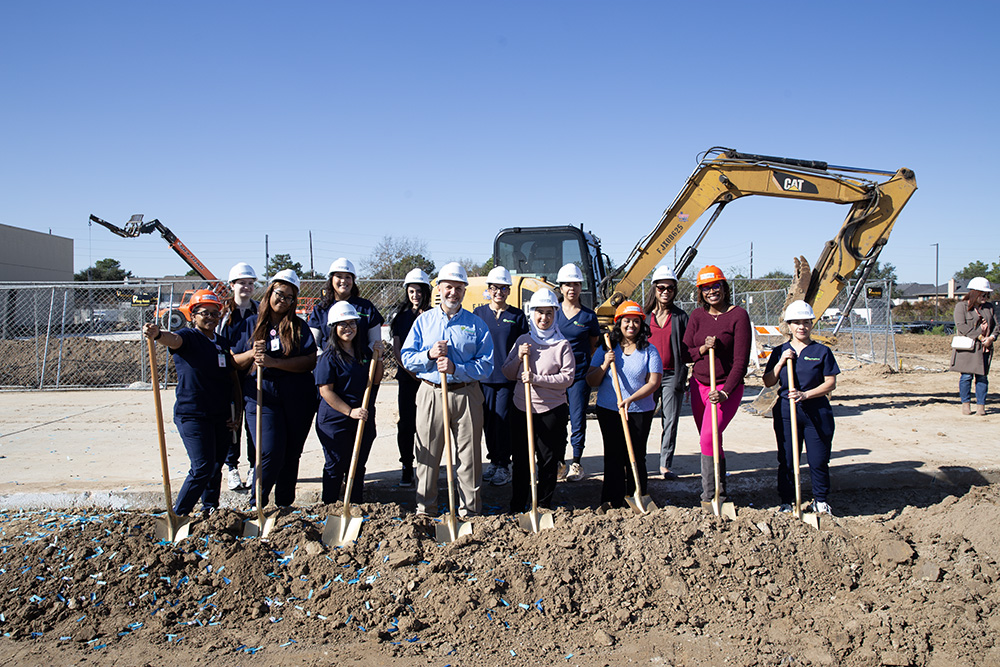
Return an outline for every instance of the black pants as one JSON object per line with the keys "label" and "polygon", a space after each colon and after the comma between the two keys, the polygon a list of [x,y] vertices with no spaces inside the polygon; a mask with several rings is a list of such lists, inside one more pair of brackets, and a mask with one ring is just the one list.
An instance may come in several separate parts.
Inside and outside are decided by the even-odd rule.
{"label": "black pants", "polygon": [[415,441],[416,431],[416,401],[417,391],[421,382],[401,370],[397,373],[398,391],[398,406],[399,418],[397,426],[397,445],[400,456],[399,460],[404,468],[412,468],[414,464]]}
{"label": "black pants", "polygon": [[[565,450],[567,439],[567,426],[569,418],[569,408],[566,403],[547,412],[533,415],[533,426],[535,437],[535,452],[537,464],[537,489],[539,506],[551,509],[556,485],[559,460],[558,453]],[[513,405],[510,413],[511,451],[513,468],[512,479],[511,513],[525,512],[530,506],[530,468],[526,413]]]}
{"label": "black pants", "polygon": [[[627,505],[625,498],[635,494],[635,484],[620,415],[615,411],[598,406],[596,412],[604,443],[604,480],[602,488],[601,503],[608,503],[614,507],[623,507]],[[636,460],[640,487],[640,495],[647,495],[646,446],[653,418],[653,412],[628,412],[628,425]]]}
{"label": "black pants", "polygon": [[190,469],[178,494],[174,510],[177,515],[185,515],[191,512],[200,497],[204,508],[218,508],[221,484],[221,472],[225,455],[231,439],[231,432],[226,425],[226,417],[209,417],[175,416],[174,421],[190,460]]}

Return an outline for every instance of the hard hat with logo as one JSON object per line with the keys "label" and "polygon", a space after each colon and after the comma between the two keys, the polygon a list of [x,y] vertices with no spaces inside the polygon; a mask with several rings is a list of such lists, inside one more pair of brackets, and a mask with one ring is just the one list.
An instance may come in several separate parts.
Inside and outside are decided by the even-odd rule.
{"label": "hard hat with logo", "polygon": [[532,296],[528,304],[529,311],[539,308],[546,307],[559,307],[559,302],[555,293],[551,289],[543,288],[535,292]]}
{"label": "hard hat with logo", "polygon": [[419,268],[414,268],[405,275],[404,282],[404,286],[412,284],[419,284],[430,285],[430,279],[426,272]]}
{"label": "hard hat with logo", "polygon": [[276,273],[271,277],[270,282],[281,281],[289,284],[295,287],[297,292],[300,287],[300,280],[296,272],[290,269],[284,269]]}
{"label": "hard hat with logo", "polygon": [[328,313],[328,325],[332,326],[339,322],[355,320],[361,319],[354,306],[346,301],[337,301],[330,309]]}
{"label": "hard hat with logo", "polygon": [[337,258],[330,266],[328,272],[328,276],[338,272],[342,272],[349,273],[356,278],[356,272],[354,264],[349,260],[345,258]]}
{"label": "hard hat with logo", "polygon": [[457,262],[449,262],[442,267],[439,272],[437,278],[438,282],[445,281],[453,281],[468,284],[468,276],[465,268]]}
{"label": "hard hat with logo", "polygon": [[661,265],[656,267],[653,273],[651,282],[654,284],[659,281],[666,280],[672,280],[677,282],[677,277],[674,271],[666,265]]}
{"label": "hard hat with logo", "polygon": [[788,322],[800,320],[815,320],[814,312],[811,306],[806,302],[802,300],[798,300],[791,303],[786,309],[784,315],[784,321]]}
{"label": "hard hat with logo", "polygon": [[581,270],[576,264],[568,263],[560,268],[557,275],[557,283],[571,283],[575,282],[582,283],[584,282],[584,276]]}
{"label": "hard hat with logo", "polygon": [[487,284],[511,286],[512,284],[512,280],[510,272],[504,267],[499,266],[490,270],[487,276]]}
{"label": "hard hat with logo", "polygon": [[726,280],[724,275],[721,269],[714,265],[707,265],[698,272],[696,281],[696,285],[699,287],[705,285]]}
{"label": "hard hat with logo", "polygon": [[968,282],[968,290],[975,290],[983,292],[991,292],[992,290],[990,283],[985,277],[975,277]]}
{"label": "hard hat with logo", "polygon": [[189,307],[193,309],[198,306],[214,305],[220,309],[222,308],[222,302],[216,293],[209,289],[199,289],[192,296],[189,303]]}
{"label": "hard hat with logo", "polygon": [[256,280],[257,278],[253,268],[248,263],[240,262],[235,265],[230,269],[228,281],[231,283],[237,280],[249,278],[250,279]]}
{"label": "hard hat with logo", "polygon": [[636,301],[626,300],[620,304],[616,310],[614,320],[617,323],[621,318],[629,316],[635,316],[645,320],[645,314],[641,307]]}

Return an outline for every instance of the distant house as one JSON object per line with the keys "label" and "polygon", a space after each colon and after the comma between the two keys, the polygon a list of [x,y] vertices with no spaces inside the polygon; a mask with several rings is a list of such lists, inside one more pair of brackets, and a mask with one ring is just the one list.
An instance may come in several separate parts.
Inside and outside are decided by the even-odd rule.
{"label": "distant house", "polygon": [[947,283],[936,286],[932,284],[910,283],[903,283],[897,284],[896,289],[900,296],[893,299],[893,305],[898,305],[902,303],[915,303],[932,301],[936,298],[945,299],[961,298],[968,293],[968,280],[951,278]]}

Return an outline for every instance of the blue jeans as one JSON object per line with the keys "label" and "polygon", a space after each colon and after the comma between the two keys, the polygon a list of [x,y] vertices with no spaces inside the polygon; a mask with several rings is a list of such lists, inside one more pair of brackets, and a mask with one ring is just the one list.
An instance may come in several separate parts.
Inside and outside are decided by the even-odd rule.
{"label": "blue jeans", "polygon": [[484,397],[484,436],[489,461],[498,466],[505,467],[509,466],[511,461],[511,441],[510,426],[508,417],[515,383],[489,383],[481,382],[480,386]]}
{"label": "blue jeans", "polygon": [[[570,414],[571,436],[570,441],[574,458],[581,457],[584,449],[586,430],[586,413],[592,388],[586,382],[585,376],[581,376],[567,389],[567,395]],[[560,461],[565,461],[565,450],[559,458]]]}
{"label": "blue jeans", "polygon": [[988,376],[968,373],[961,373],[960,377],[959,388],[960,398],[962,403],[971,403],[971,387],[974,376],[975,378],[975,387],[976,403],[979,405],[985,405],[985,400],[988,387]]}

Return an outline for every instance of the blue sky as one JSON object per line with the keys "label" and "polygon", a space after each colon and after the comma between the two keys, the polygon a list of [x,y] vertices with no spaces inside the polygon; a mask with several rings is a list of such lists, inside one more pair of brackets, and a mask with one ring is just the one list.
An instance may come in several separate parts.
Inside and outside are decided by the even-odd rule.
{"label": "blue sky", "polygon": [[[308,232],[313,231],[315,266],[322,271],[339,255],[361,263],[383,236],[422,238],[438,265],[456,258],[486,259],[500,227],[582,223],[601,238],[611,259],[621,263],[638,240],[651,230],[695,166],[698,153],[712,146],[888,170],[911,167],[920,187],[898,221],[881,260],[895,264],[901,281],[933,282],[935,242],[940,244],[941,281],[971,261],[1000,259],[988,165],[997,149],[997,7],[993,3],[865,2],[819,3],[706,3],[561,1],[409,2],[173,2],[8,2],[0,6],[0,157],[0,222],[74,238],[76,271],[107,256],[139,275],[183,273],[186,269],[159,237],[126,240],[86,223],[90,213],[122,225],[133,212],[163,221],[218,275],[240,260],[262,269],[266,233],[272,254],[284,252],[309,267]],[[747,198],[728,206],[702,246],[697,261],[746,270],[752,241],[755,275],[791,267],[791,257],[802,253],[812,262],[840,226],[847,209],[831,205]]]}

